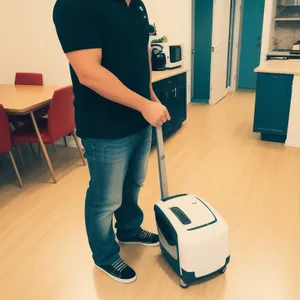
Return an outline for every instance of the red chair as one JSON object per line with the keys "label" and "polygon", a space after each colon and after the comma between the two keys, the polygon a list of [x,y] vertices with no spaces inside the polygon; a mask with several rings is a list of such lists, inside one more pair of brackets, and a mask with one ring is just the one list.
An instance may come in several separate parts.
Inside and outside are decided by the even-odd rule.
{"label": "red chair", "polygon": [[18,72],[15,76],[15,85],[32,85],[43,86],[43,75],[40,73],[22,73]]}
{"label": "red chair", "polygon": [[[43,86],[43,75],[40,73],[22,73],[18,72],[15,76],[15,85],[30,85]],[[9,116],[9,121],[13,124],[15,128],[19,127],[17,123],[18,122],[26,123],[31,122],[31,118],[30,115],[24,115],[17,116],[19,115]],[[48,114],[49,105],[46,105],[48,106],[39,109],[34,112],[34,115],[36,119],[42,118]]]}
{"label": "red chair", "polygon": [[[25,73],[17,72],[15,75],[15,79],[14,84],[17,85],[30,85],[43,86],[43,75],[40,73]],[[20,123],[25,124],[32,123],[32,121],[30,116],[29,114],[27,115],[15,115],[9,116],[9,122],[14,126],[12,127],[17,128],[21,126]],[[35,118],[38,119],[45,117],[48,113],[49,107],[49,105],[46,106],[35,111],[34,114]],[[31,150],[34,156],[38,159],[38,157],[35,152],[31,144],[29,144]]]}
{"label": "red chair", "polygon": [[14,168],[21,187],[23,188],[23,183],[19,172],[12,153],[11,151],[12,147],[11,136],[9,122],[8,123],[8,118],[2,105],[0,103],[0,154],[7,153],[7,151],[9,155]]}
{"label": "red chair", "polygon": [[[74,108],[73,103],[74,97],[71,85],[67,87],[56,90],[51,101],[47,119],[41,119],[37,121],[40,132],[41,138],[44,144],[54,144],[58,140],[72,133],[81,158],[84,165],[86,164],[75,129],[74,112]],[[30,124],[22,127],[13,132],[12,136],[13,144],[17,145],[25,143],[39,143],[38,138],[34,129]],[[42,151],[46,160],[54,182],[56,182],[56,180],[48,154],[45,148],[42,145]]]}

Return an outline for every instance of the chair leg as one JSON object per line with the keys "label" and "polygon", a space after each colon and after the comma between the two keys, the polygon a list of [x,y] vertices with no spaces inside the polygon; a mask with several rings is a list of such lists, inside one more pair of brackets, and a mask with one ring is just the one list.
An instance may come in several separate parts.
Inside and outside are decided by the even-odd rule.
{"label": "chair leg", "polygon": [[49,171],[50,171],[52,178],[54,182],[54,183],[58,183],[57,182],[53,169],[50,159],[45,146],[41,137],[39,129],[36,122],[35,117],[33,113],[34,112],[30,112],[31,118],[37,135],[39,142],[41,150],[43,153],[45,159],[47,163]]}
{"label": "chair leg", "polygon": [[67,141],[66,136],[63,137],[66,148],[67,146],[68,148],[68,144]]}
{"label": "chair leg", "polygon": [[30,149],[37,161],[39,159],[35,151],[32,143],[28,143]]}
{"label": "chair leg", "polygon": [[55,144],[52,144],[55,154],[57,151],[57,149]]}
{"label": "chair leg", "polygon": [[84,166],[86,165],[86,162],[84,157],[83,154],[82,150],[80,146],[79,140],[76,134],[75,129],[72,133],[74,139],[78,150]]}
{"label": "chair leg", "polygon": [[26,169],[26,167],[23,156],[20,146],[21,145],[17,145],[16,147],[18,152],[19,157],[22,163],[23,168]]}
{"label": "chair leg", "polygon": [[15,172],[19,181],[21,188],[25,187],[24,186],[19,172],[13,156],[13,155],[11,151],[8,152],[8,153],[12,163],[15,170]]}

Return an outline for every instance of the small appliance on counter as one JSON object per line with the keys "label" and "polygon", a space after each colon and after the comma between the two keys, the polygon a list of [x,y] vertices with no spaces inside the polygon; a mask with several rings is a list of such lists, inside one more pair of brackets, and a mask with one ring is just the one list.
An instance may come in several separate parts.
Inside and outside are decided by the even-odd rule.
{"label": "small appliance on counter", "polygon": [[295,59],[300,58],[300,41],[298,41],[294,43],[292,49],[292,51],[290,53],[290,57],[291,59]]}
{"label": "small appliance on counter", "polygon": [[159,44],[153,44],[151,45],[152,49],[151,52],[152,70],[155,71],[160,71],[165,70],[166,64],[166,56],[164,52],[163,51],[163,46],[162,46]]}
{"label": "small appliance on counter", "polygon": [[180,68],[183,64],[183,45],[181,44],[176,44],[166,43],[162,42],[164,43],[153,43],[151,44],[152,50],[152,60],[153,58],[152,64],[153,64],[155,68],[157,66],[160,71],[164,60],[165,62],[164,69],[173,69]]}
{"label": "small appliance on counter", "polygon": [[298,41],[294,43],[292,49],[292,51],[300,51],[300,41]]}

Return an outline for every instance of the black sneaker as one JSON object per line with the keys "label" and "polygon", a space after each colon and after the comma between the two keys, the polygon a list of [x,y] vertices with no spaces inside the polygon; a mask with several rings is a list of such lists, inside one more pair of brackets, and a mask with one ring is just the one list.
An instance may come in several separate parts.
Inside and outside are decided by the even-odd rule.
{"label": "black sneaker", "polygon": [[100,266],[96,265],[96,267],[105,273],[110,277],[116,281],[120,283],[122,283],[126,284],[131,283],[135,281],[137,277],[135,271],[131,268],[120,258],[115,262],[111,265]]}
{"label": "black sneaker", "polygon": [[152,247],[159,246],[159,236],[156,234],[149,232],[145,230],[141,229],[140,233],[135,237],[130,239],[122,240],[118,239],[120,243],[127,244],[138,244],[147,246]]}

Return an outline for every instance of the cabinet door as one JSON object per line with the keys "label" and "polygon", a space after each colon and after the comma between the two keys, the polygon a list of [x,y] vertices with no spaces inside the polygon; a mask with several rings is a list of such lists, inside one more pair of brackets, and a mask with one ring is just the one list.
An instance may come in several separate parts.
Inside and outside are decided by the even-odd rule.
{"label": "cabinet door", "polygon": [[166,100],[165,104],[167,107],[171,116],[171,122],[172,130],[178,129],[181,125],[186,119],[187,104],[186,101],[187,100],[186,93],[187,89],[186,88],[186,73],[172,77],[171,79],[167,80],[165,88],[166,94]]}
{"label": "cabinet door", "polygon": [[257,79],[256,102],[255,108],[254,127],[254,132],[268,133],[280,135],[285,135],[287,134],[292,88],[293,75],[269,74],[259,73]]}

